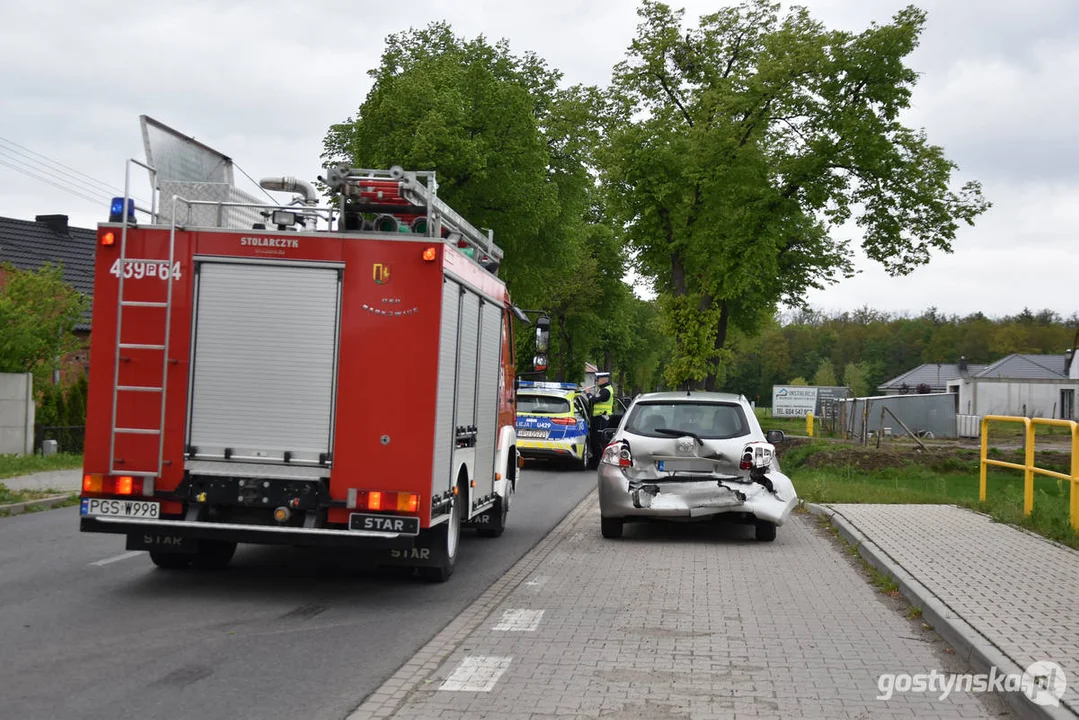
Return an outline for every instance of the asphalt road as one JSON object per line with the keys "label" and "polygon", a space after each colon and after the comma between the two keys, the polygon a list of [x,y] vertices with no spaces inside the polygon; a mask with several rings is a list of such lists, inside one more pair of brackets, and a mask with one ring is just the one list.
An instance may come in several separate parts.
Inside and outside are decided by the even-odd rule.
{"label": "asphalt road", "polygon": [[504,536],[490,540],[465,531],[455,574],[447,584],[428,584],[398,571],[373,572],[351,565],[343,555],[328,557],[311,550],[241,546],[230,568],[222,573],[171,572],[154,569],[146,553],[127,553],[121,536],[78,533],[77,507],[0,519],[0,716],[3,720],[196,718],[200,720],[299,718],[340,720],[552,529],[595,485],[595,473],[526,468]]}

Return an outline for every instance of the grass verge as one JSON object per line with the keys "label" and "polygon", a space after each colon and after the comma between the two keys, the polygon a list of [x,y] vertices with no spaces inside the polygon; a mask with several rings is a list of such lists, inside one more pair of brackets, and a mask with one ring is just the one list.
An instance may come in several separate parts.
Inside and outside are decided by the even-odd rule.
{"label": "grass verge", "polygon": [[[816,503],[910,503],[955,504],[984,512],[996,520],[1024,528],[1079,550],[1079,537],[1070,526],[1069,506],[1071,482],[1036,476],[1033,514],[1023,515],[1023,473],[1007,469],[990,468],[987,477],[987,502],[979,502],[979,454],[977,450],[953,447],[937,447],[927,453],[915,448],[867,448],[853,445],[812,442],[787,443],[780,451],[783,470],[793,479],[800,499]],[[1056,452],[1038,452],[1035,463],[1042,468],[1067,473],[1070,468],[1070,455]],[[992,452],[991,457],[1022,463],[1022,450]]]}
{"label": "grass verge", "polygon": [[32,455],[19,456],[13,455],[0,455],[0,479],[8,478],[40,472],[82,468],[83,456],[79,454],[60,453],[52,456]]}

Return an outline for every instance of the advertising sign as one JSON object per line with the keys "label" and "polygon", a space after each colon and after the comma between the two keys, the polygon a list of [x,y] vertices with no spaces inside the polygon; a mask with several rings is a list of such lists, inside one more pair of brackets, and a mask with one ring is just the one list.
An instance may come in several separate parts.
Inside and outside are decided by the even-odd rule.
{"label": "advertising sign", "polygon": [[802,386],[773,386],[772,411],[772,417],[805,417],[808,413],[816,411],[818,393],[818,388]]}

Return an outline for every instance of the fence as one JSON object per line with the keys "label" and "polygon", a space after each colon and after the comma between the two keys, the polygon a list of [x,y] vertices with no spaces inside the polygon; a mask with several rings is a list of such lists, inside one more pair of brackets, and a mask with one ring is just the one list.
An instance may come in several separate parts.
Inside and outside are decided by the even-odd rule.
{"label": "fence", "polygon": [[[1033,512],[1034,490],[1034,475],[1037,474],[1070,481],[1070,519],[1073,530],[1079,533],[1079,422],[1068,420],[987,415],[982,418],[981,426],[980,479],[979,493],[980,501],[985,503],[987,488],[987,471],[989,465],[1024,470],[1024,513],[1027,517]],[[1071,429],[1071,476],[1041,468],[1035,467],[1035,429],[1038,425],[1066,427]],[[1024,424],[1025,452],[1024,464],[988,459],[988,425],[990,421],[1020,423]]]}
{"label": "fence", "polygon": [[80,454],[84,452],[85,434],[85,426],[43,426],[37,425],[34,432],[34,452],[41,452],[44,440],[56,440],[58,447],[58,452]]}
{"label": "fence", "polygon": [[908,432],[919,437],[956,437],[956,418],[954,393],[864,397],[839,401],[836,416],[841,434],[866,441],[870,434],[878,433],[899,435]]}

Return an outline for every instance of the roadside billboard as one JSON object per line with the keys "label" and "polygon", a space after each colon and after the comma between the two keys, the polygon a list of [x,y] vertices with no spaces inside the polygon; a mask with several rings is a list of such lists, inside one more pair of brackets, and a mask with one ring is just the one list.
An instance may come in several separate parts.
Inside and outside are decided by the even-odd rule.
{"label": "roadside billboard", "polygon": [[773,386],[772,417],[805,417],[808,413],[816,411],[818,396],[818,388],[803,386]]}

